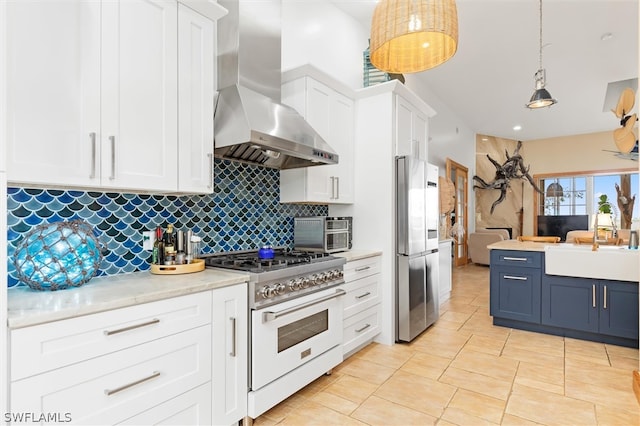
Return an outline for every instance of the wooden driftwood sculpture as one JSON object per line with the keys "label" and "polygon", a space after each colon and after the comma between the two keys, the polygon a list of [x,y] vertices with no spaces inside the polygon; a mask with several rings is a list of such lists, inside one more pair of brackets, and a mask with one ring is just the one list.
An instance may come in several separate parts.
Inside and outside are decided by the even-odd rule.
{"label": "wooden driftwood sculpture", "polygon": [[542,194],[542,192],[537,186],[529,173],[529,167],[525,167],[522,156],[518,154],[523,142],[518,141],[517,146],[512,156],[505,149],[505,153],[507,160],[502,164],[498,163],[487,154],[487,158],[496,168],[495,176],[493,181],[488,183],[478,176],[473,176],[474,181],[479,183],[474,185],[474,189],[500,189],[500,197],[493,202],[491,209],[492,214],[495,207],[505,199],[512,179],[526,179],[538,193]]}
{"label": "wooden driftwood sculpture", "polygon": [[621,229],[631,229],[632,215],[636,195],[631,196],[631,174],[625,174],[621,176],[621,185],[615,184],[615,188],[617,193],[617,202],[620,212],[621,217],[620,220]]}

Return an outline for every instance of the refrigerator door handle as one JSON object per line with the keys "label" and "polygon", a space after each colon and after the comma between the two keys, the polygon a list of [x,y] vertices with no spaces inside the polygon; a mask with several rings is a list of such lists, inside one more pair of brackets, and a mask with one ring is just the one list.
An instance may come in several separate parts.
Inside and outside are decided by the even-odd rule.
{"label": "refrigerator door handle", "polygon": [[397,205],[396,213],[397,223],[397,254],[408,254],[408,225],[407,221],[408,199],[408,195],[407,186],[408,182],[406,164],[406,157],[396,157],[397,188],[396,199]]}

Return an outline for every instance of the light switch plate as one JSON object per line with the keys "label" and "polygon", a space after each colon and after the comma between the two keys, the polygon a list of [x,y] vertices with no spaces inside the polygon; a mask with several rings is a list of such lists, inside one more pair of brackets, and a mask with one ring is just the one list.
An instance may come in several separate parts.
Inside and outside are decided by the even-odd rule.
{"label": "light switch plate", "polygon": [[149,251],[153,250],[153,246],[155,241],[155,235],[154,231],[143,231],[142,234],[143,250],[147,250]]}

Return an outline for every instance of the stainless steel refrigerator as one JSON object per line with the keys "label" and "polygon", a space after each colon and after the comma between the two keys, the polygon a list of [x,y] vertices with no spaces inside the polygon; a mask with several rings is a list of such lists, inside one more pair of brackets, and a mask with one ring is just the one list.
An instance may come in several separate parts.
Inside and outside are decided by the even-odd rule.
{"label": "stainless steel refrigerator", "polygon": [[438,192],[437,188],[438,174],[437,167],[415,157],[403,156],[396,158],[396,298],[397,322],[396,341],[407,342],[412,340],[436,321],[439,315],[438,288],[438,213]]}

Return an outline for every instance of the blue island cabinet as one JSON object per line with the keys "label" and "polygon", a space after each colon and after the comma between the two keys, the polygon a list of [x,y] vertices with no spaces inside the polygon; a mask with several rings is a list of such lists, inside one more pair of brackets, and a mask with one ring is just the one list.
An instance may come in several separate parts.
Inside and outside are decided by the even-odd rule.
{"label": "blue island cabinet", "polygon": [[638,347],[639,312],[638,303],[638,283],[575,277],[546,275],[544,252],[538,251],[504,250],[492,249],[490,260],[490,311],[494,325],[631,347]]}
{"label": "blue island cabinet", "polygon": [[575,330],[638,340],[638,283],[600,280],[584,278],[544,275],[542,281],[542,324]]}
{"label": "blue island cabinet", "polygon": [[540,302],[541,292],[541,279],[543,259],[542,253],[535,252],[491,250],[490,279],[490,313],[494,318],[499,318],[540,324],[541,319]]}

